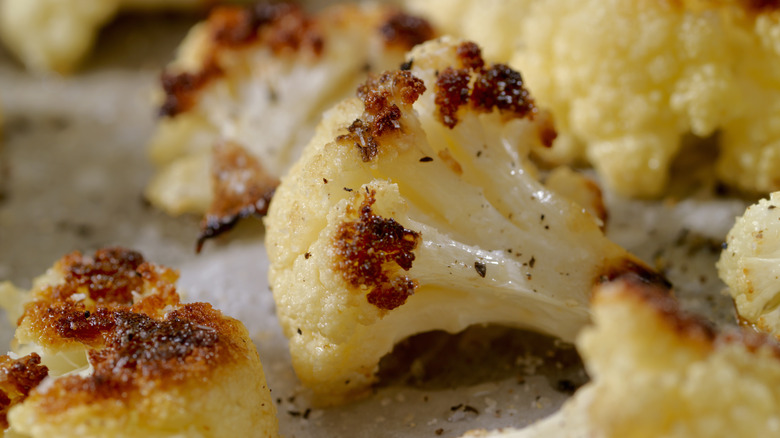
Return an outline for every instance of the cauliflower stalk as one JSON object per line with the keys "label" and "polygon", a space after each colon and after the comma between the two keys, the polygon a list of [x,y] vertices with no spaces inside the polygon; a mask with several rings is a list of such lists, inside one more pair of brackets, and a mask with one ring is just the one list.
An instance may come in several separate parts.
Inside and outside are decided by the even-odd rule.
{"label": "cauliflower stalk", "polygon": [[[178,274],[172,270],[146,262],[139,253],[118,248],[99,250],[92,259],[73,252],[34,282],[33,290],[23,295],[26,302],[15,335],[12,354],[0,357],[0,369],[6,380],[0,379],[0,414],[8,435],[16,437],[198,437],[237,436],[278,437],[275,410],[256,350],[243,324],[222,314],[205,303],[181,304],[174,285]],[[11,293],[5,286],[4,295]]]}
{"label": "cauliflower stalk", "polygon": [[112,20],[120,10],[154,10],[203,9],[208,5],[209,0],[12,0],[5,0],[0,3],[0,37],[9,49],[32,71],[43,72],[69,73],[75,70],[94,44],[99,32],[100,28]]}
{"label": "cauliflower stalk", "polygon": [[774,192],[766,199],[748,207],[743,216],[736,219],[735,224],[726,237],[726,245],[721,253],[717,266],[720,278],[726,283],[735,302],[737,312],[742,322],[756,327],[780,337],[780,297],[778,285],[778,278],[780,271],[777,261],[780,254],[780,193]]}
{"label": "cauliflower stalk", "polygon": [[299,377],[325,403],[337,403],[366,393],[382,356],[397,342],[413,334],[438,329],[456,333],[473,324],[494,323],[538,330],[571,341],[589,317],[588,304],[591,286],[621,272],[632,272],[650,282],[665,282],[601,233],[596,219],[578,205],[540,184],[528,159],[530,148],[555,136],[550,121],[533,103],[518,73],[503,65],[485,65],[476,44],[445,38],[418,46],[408,56],[410,70],[391,71],[374,77],[359,89],[357,98],[344,101],[327,113],[315,136],[277,190],[266,220],[266,244],[271,262],[269,275],[281,324],[290,341],[293,363]]}
{"label": "cauliflower stalk", "polygon": [[474,430],[463,438],[539,438],[543,437],[636,438],[660,438],[773,436],[780,433],[780,346],[772,339],[749,332],[729,331],[717,334],[703,319],[683,314],[678,305],[667,293],[637,282],[622,280],[602,285],[594,292],[593,311],[594,326],[586,328],[578,338],[577,345],[592,381],[581,388],[563,406],[559,412],[524,429],[487,432]]}
{"label": "cauliflower stalk", "polygon": [[725,182],[745,190],[767,192],[780,189],[780,112],[780,22],[776,8],[767,3],[729,1],[719,2],[632,0],[462,1],[462,8],[450,8],[441,1],[407,2],[412,9],[427,16],[446,31],[469,38],[490,37],[484,41],[503,60],[522,70],[538,101],[554,114],[560,134],[554,148],[535,151],[551,162],[590,161],[610,188],[628,196],[658,196],[665,189],[671,164],[688,132],[703,138],[720,131],[717,176]]}
{"label": "cauliflower stalk", "polygon": [[331,6],[312,16],[298,7],[283,3],[216,8],[207,20],[194,28],[182,44],[177,58],[163,73],[162,88],[165,94],[161,110],[163,116],[150,143],[151,156],[160,171],[149,184],[146,194],[153,204],[171,214],[192,213],[207,214],[203,223],[203,239],[233,226],[240,218],[254,214],[264,214],[278,179],[300,155],[301,149],[311,138],[323,111],[350,94],[366,78],[366,72],[396,68],[403,62],[405,53],[415,45],[432,37],[433,29],[426,21],[409,15],[392,6],[372,4]]}

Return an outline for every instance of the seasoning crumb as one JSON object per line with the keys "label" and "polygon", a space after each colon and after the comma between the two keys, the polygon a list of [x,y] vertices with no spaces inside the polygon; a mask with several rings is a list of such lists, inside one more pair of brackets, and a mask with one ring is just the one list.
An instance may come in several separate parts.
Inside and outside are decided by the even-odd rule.
{"label": "seasoning crumb", "polygon": [[311,253],[310,252],[306,252],[304,255],[305,259],[309,259],[311,257]]}
{"label": "seasoning crumb", "polygon": [[411,58],[410,60],[405,62],[401,64],[400,69],[401,70],[406,71],[411,70],[413,64],[413,60]]}
{"label": "seasoning crumb", "polygon": [[328,180],[325,178],[323,178],[323,183],[326,184],[328,183]]}
{"label": "seasoning crumb", "polygon": [[302,335],[302,331],[299,327],[297,330],[297,334],[300,335]]}
{"label": "seasoning crumb", "polygon": [[440,428],[435,430],[435,435],[437,435],[438,436],[443,434],[444,430],[443,428]]}
{"label": "seasoning crumb", "polygon": [[433,161],[433,158],[429,156],[427,156],[419,159],[419,162],[429,162]]}
{"label": "seasoning crumb", "polygon": [[534,267],[536,261],[534,256],[532,256],[528,263],[529,267],[532,268]]}
{"label": "seasoning crumb", "polygon": [[474,266],[476,271],[480,277],[484,278],[486,275],[486,267],[485,263],[479,261],[475,261]]}

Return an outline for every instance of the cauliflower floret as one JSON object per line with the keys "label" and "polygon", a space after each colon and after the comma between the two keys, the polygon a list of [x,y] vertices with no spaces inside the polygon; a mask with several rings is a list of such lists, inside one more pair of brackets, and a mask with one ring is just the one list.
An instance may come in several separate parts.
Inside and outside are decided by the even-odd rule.
{"label": "cauliflower floret", "polygon": [[687,132],[703,138],[721,131],[718,176],[724,181],[746,190],[768,192],[780,188],[780,14],[768,2],[720,2],[633,0],[544,1],[518,0],[501,2],[473,0],[460,9],[446,8],[443,1],[410,2],[410,8],[427,15],[445,30],[479,41],[482,35],[498,55],[523,72],[539,103],[549,108],[556,118],[560,135],[554,148],[536,151],[553,162],[587,159],[593,164],[609,187],[622,194],[653,197],[664,190],[671,162],[680,149],[681,139]]}
{"label": "cauliflower floret", "polygon": [[68,73],[73,71],[87,54],[93,45],[101,27],[111,21],[120,10],[140,10],[203,9],[214,0],[2,0],[0,4],[0,37],[6,45],[25,65],[28,69],[39,72],[47,72]]}
{"label": "cauliflower floret", "polygon": [[203,239],[231,227],[242,217],[254,214],[264,214],[279,177],[290,167],[312,135],[323,111],[350,94],[366,78],[366,72],[396,68],[403,62],[406,51],[433,36],[433,30],[426,21],[406,14],[394,7],[373,4],[332,6],[311,17],[296,6],[283,3],[248,7],[225,7],[215,10],[207,21],[196,26],[182,44],[178,58],[163,74],[162,83],[165,99],[161,109],[163,117],[150,145],[152,160],[161,168],[145,193],[152,203],[170,213],[208,213],[202,225]]}
{"label": "cauliflower floret", "polygon": [[780,255],[780,191],[770,194],[769,199],[763,199],[748,208],[742,217],[737,218],[735,224],[726,237],[726,244],[717,265],[720,278],[728,285],[729,291],[735,302],[737,313],[743,323],[749,324],[780,337],[780,294],[778,294],[778,278],[780,274],[780,266],[777,262]]}
{"label": "cauliflower floret", "polygon": [[664,292],[639,282],[622,280],[599,286],[594,293],[593,308],[594,325],[583,330],[576,344],[593,380],[578,390],[559,412],[525,429],[488,432],[476,431],[465,435],[470,438],[484,437],[531,438],[536,437],[645,438],[736,437],[774,436],[780,432],[780,346],[772,339],[749,331],[739,332],[735,329],[719,334],[703,319],[683,314],[676,301]]}
{"label": "cauliflower floret", "polygon": [[[274,407],[257,352],[243,324],[222,314],[205,303],[181,304],[174,285],[178,275],[175,271],[148,263],[137,252],[114,248],[97,251],[92,259],[73,253],[60,260],[44,275],[36,280],[29,294],[15,336],[14,354],[30,354],[22,359],[30,371],[21,375],[35,377],[27,388],[28,394],[14,394],[7,418],[9,433],[24,437],[126,437],[173,436],[202,437],[231,436],[276,437],[278,428]],[[8,395],[8,388],[0,380],[0,391]],[[0,358],[0,368],[12,358]]]}
{"label": "cauliflower floret", "polygon": [[300,159],[280,183],[266,218],[266,245],[271,263],[269,275],[281,323],[290,341],[293,364],[301,380],[313,390],[321,403],[336,403],[367,392],[380,359],[397,342],[413,334],[438,329],[456,333],[473,324],[494,323],[530,328],[571,340],[589,317],[587,305],[592,284],[629,270],[653,283],[665,281],[604,236],[597,223],[583,208],[539,184],[527,156],[531,147],[554,136],[550,122],[534,105],[518,73],[503,65],[485,65],[476,44],[444,38],[418,46],[408,55],[410,70],[391,71],[372,78],[357,91],[359,97],[344,101],[328,113]]}

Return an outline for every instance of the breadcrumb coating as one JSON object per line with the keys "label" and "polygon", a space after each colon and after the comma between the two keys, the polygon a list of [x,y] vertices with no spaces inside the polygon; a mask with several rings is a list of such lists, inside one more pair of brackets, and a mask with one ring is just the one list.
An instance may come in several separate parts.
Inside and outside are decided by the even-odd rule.
{"label": "breadcrumb coating", "polygon": [[[44,275],[35,280],[32,290],[25,295],[24,309],[15,335],[14,352],[31,354],[15,362],[26,361],[30,383],[24,391],[9,391],[0,378],[0,392],[7,395],[13,405],[8,412],[8,431],[24,437],[106,437],[188,436],[199,437],[235,436],[276,437],[278,428],[275,411],[256,350],[243,324],[222,314],[206,303],[181,304],[175,285],[178,274],[171,269],[149,263],[137,252],[121,248],[105,248],[88,258],[76,252],[63,257]],[[1,356],[0,371],[5,363],[15,363],[9,356]]]}

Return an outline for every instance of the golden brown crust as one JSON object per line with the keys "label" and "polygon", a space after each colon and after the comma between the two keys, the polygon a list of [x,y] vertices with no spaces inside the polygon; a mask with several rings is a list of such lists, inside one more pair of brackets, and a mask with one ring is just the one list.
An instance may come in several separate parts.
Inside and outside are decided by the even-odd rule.
{"label": "golden brown crust", "polygon": [[[119,299],[88,300],[71,293],[43,293],[28,305],[21,320],[29,324],[36,337],[45,345],[75,344],[89,347],[88,358],[94,373],[85,377],[74,375],[58,379],[45,391],[32,393],[45,413],[56,413],[78,404],[88,404],[106,400],[126,402],[138,396],[144,390],[166,388],[192,378],[207,378],[215,369],[232,363],[246,356],[248,349],[236,321],[226,317],[206,303],[180,304],[174,285],[177,275],[174,271],[145,262],[140,254],[119,248],[98,250],[93,258],[86,258],[77,253],[70,254],[57,263],[57,267],[64,270],[65,282],[48,289],[56,291],[74,291],[97,290],[99,297],[123,297]],[[127,278],[138,279],[143,283],[132,287],[134,297],[124,298],[129,289]]]}
{"label": "golden brown crust", "polygon": [[[497,64],[486,67],[478,46],[472,42],[464,42],[458,47],[457,52],[462,68],[449,67],[440,73],[437,78],[435,102],[437,106],[439,120],[451,129],[458,125],[457,111],[468,103],[475,111],[489,112],[495,109],[516,118],[533,118],[538,111],[530,94],[525,87],[520,73],[503,64]],[[553,131],[544,130],[542,140],[551,143],[555,136]]]}
{"label": "golden brown crust", "polygon": [[336,235],[334,245],[337,258],[336,269],[353,288],[372,288],[367,296],[367,301],[382,310],[391,310],[405,303],[407,298],[412,295],[418,283],[406,276],[396,274],[398,267],[406,271],[410,269],[415,258],[413,251],[420,242],[420,234],[404,227],[391,218],[384,218],[373,213],[371,206],[375,203],[375,191],[368,192],[360,207],[359,218],[355,221],[342,223]]}
{"label": "golden brown crust", "polygon": [[254,215],[262,216],[266,214],[271,198],[280,181],[265,170],[258,159],[238,144],[232,143],[223,143],[215,146],[212,156],[212,185],[214,189],[214,199],[207,213],[201,223],[201,232],[197,244],[198,252],[206,240],[232,229],[241,219]]}
{"label": "golden brown crust", "polygon": [[7,355],[0,356],[0,427],[5,430],[8,426],[7,413],[10,408],[24,401],[28,396],[30,391],[39,384],[42,380],[48,376],[48,368],[41,364],[41,359],[38,354],[34,353],[17,359],[13,359]]}
{"label": "golden brown crust", "polygon": [[[197,101],[200,91],[224,72],[220,59],[222,52],[237,50],[252,44],[266,45],[275,54],[286,52],[307,52],[319,57],[327,43],[317,17],[309,16],[299,5],[288,3],[270,3],[260,2],[253,5],[216,7],[211,13],[206,24],[209,36],[209,48],[200,71],[192,72],[165,71],[161,76],[162,87],[166,97],[160,111],[161,116],[175,116],[192,108]],[[433,28],[427,20],[398,11],[392,11],[376,28],[387,46],[394,46],[406,50],[436,36]]]}
{"label": "golden brown crust", "polygon": [[402,115],[401,108],[393,101],[407,105],[413,104],[425,90],[425,86],[422,80],[414,76],[408,71],[398,71],[386,72],[378,76],[371,76],[364,85],[358,88],[357,95],[363,101],[365,108],[363,115],[352,123],[348,129],[349,133],[337,137],[337,141],[351,142],[356,146],[363,162],[369,162],[379,154],[379,140],[382,136],[401,130],[400,120]]}

